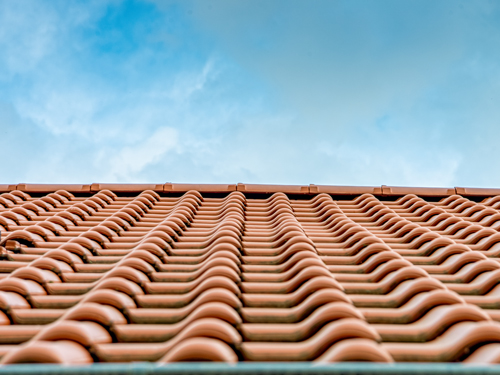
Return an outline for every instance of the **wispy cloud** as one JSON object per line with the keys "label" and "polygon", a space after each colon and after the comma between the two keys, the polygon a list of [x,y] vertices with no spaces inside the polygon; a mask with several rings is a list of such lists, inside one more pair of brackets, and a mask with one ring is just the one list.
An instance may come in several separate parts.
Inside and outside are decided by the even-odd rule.
{"label": "wispy cloud", "polygon": [[111,156],[111,160],[109,164],[110,172],[114,175],[117,180],[123,179],[128,180],[132,178],[134,174],[141,171],[149,164],[156,162],[170,150],[172,150],[178,143],[178,135],[176,129],[166,127],[156,129],[152,135],[143,141],[120,149],[119,151]]}

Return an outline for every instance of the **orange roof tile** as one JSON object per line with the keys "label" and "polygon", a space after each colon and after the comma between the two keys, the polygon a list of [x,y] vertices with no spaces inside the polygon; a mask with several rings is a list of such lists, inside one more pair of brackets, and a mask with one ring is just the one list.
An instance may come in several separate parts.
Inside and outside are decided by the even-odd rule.
{"label": "orange roof tile", "polygon": [[247,362],[316,361],[322,363],[353,361],[384,362],[439,362],[500,363],[500,190],[460,188],[347,187],[314,185],[298,186],[238,184],[168,184],[0,185],[0,364],[39,363],[83,364],[97,362],[185,362],[198,361]]}

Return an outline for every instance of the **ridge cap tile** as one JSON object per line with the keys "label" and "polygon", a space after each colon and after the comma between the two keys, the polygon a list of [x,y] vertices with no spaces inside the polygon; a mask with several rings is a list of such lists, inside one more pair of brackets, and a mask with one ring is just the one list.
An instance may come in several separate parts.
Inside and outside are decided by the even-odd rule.
{"label": "ridge cap tile", "polygon": [[236,184],[205,184],[183,183],[165,183],[163,191],[166,192],[183,192],[191,190],[196,190],[200,192],[204,192],[219,193],[236,191]]}
{"label": "ridge cap tile", "polygon": [[318,185],[310,184],[310,193],[324,193],[336,195],[350,195],[373,194],[381,194],[382,191],[380,187],[376,186],[352,186],[330,185]]}
{"label": "ridge cap tile", "polygon": [[440,187],[414,187],[394,186],[390,186],[382,185],[381,189],[383,195],[401,195],[414,194],[420,196],[447,196],[456,194],[455,188]]}
{"label": "ridge cap tile", "polygon": [[29,193],[29,192],[36,193],[48,193],[53,192],[59,190],[66,190],[69,192],[90,192],[90,185],[80,184],[41,184],[23,183],[17,185],[15,190],[18,190]]}
{"label": "ridge cap tile", "polygon": [[6,184],[0,184],[0,193],[3,193],[11,191],[13,189],[10,189],[10,185]]}
{"label": "ridge cap tile", "polygon": [[473,196],[485,196],[500,195],[500,188],[486,188],[456,187],[455,190],[456,190],[456,194],[462,195]]}
{"label": "ridge cap tile", "polygon": [[92,192],[97,192],[101,190],[109,190],[119,192],[127,193],[140,192],[145,190],[149,190],[158,191],[158,192],[163,191],[163,184],[153,184],[131,183],[92,183],[90,190]]}
{"label": "ridge cap tile", "polygon": [[276,193],[278,192],[294,194],[309,194],[309,185],[287,185],[265,184],[257,184],[237,183],[237,190],[242,192],[269,193]]}

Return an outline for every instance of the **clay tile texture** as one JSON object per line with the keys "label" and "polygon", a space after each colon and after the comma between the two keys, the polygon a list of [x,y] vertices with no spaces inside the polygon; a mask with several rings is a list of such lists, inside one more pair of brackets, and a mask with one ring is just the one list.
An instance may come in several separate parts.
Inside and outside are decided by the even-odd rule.
{"label": "clay tile texture", "polygon": [[81,185],[0,185],[0,364],[47,363],[79,365],[100,362],[152,362],[163,363],[204,361],[230,363],[251,362],[317,362],[321,364],[343,362],[410,363],[459,362],[470,364],[498,364],[500,360],[500,194],[498,189],[448,188],[359,187],[310,185],[298,186],[241,184],[93,184]]}

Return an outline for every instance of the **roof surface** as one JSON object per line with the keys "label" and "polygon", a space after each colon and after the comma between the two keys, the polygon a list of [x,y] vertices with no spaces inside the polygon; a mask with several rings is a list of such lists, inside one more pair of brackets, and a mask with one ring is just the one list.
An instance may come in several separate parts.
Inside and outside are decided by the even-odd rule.
{"label": "roof surface", "polygon": [[394,362],[435,362],[498,363],[500,359],[500,194],[496,189],[427,189],[421,188],[246,185],[22,185],[0,187],[5,192],[0,195],[0,355],[2,364],[30,363],[157,362],[165,363],[193,361],[251,362],[312,361],[323,363],[351,361]]}

